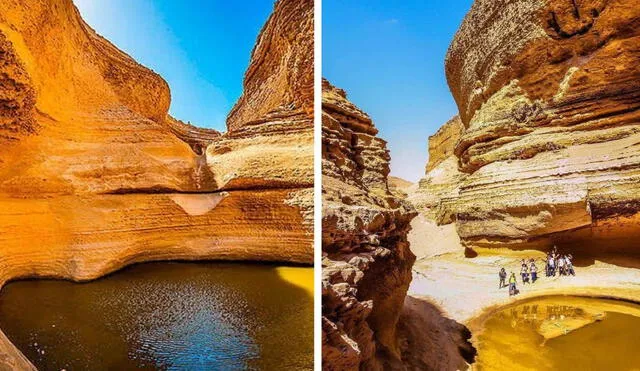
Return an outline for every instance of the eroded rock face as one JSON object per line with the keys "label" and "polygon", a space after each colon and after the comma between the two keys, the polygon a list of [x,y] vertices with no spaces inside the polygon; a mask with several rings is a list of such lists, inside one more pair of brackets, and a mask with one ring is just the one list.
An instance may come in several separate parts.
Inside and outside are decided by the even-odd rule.
{"label": "eroded rock face", "polygon": [[459,171],[465,174],[459,184],[459,194],[443,201],[455,221],[463,243],[472,247],[503,245],[515,247],[547,247],[553,243],[575,245],[575,249],[616,250],[629,251],[640,236],[640,145],[640,68],[637,62],[640,56],[640,9],[633,0],[532,1],[477,0],[465,19],[450,48],[446,63],[447,79],[457,103],[465,130],[454,149]]}
{"label": "eroded rock face", "polygon": [[411,279],[411,267],[415,259],[409,248],[407,237],[411,220],[416,214],[408,204],[390,193],[387,184],[390,157],[384,141],[376,136],[377,130],[368,116],[345,98],[347,93],[323,81],[323,159],[323,279],[322,286],[323,368],[328,370],[375,369],[402,367],[402,355],[396,331],[407,289]]}
{"label": "eroded rock face", "polygon": [[[113,46],[85,24],[71,0],[24,0],[3,2],[0,12],[0,213],[0,286],[7,280],[22,277],[49,276],[78,280],[92,279],[131,263],[164,259],[245,259],[313,263],[311,224],[313,172],[312,113],[300,110],[295,116],[271,116],[273,106],[287,106],[294,91],[283,92],[284,86],[265,73],[247,73],[245,97],[270,96],[268,101],[253,100],[249,109],[241,98],[236,111],[251,110],[257,117],[229,119],[229,132],[223,134],[184,123],[167,115],[171,94],[163,79]],[[261,34],[251,65],[277,65],[283,71],[282,60],[299,67],[298,74],[287,77],[298,92],[307,86],[297,79],[312,79],[313,46],[299,36],[313,21],[313,2],[280,0]]]}
{"label": "eroded rock face", "polygon": [[446,207],[448,201],[458,197],[461,185],[464,181],[466,174],[459,171],[458,166],[458,160],[454,153],[457,144],[464,132],[464,127],[459,116],[455,116],[442,126],[434,135],[429,137],[428,147],[429,155],[426,176],[419,181],[417,188],[411,190],[408,199],[422,214],[433,220],[437,220],[441,224],[451,223],[453,216]]}
{"label": "eroded rock face", "polygon": [[388,176],[388,186],[391,193],[397,197],[403,199],[407,198],[408,193],[416,185],[405,179],[398,177],[392,176]]}
{"label": "eroded rock face", "polygon": [[427,173],[432,170],[448,158],[454,156],[454,152],[457,144],[464,132],[464,126],[459,116],[456,115],[447,122],[433,135],[428,138],[428,149],[429,157],[426,169]]}
{"label": "eroded rock face", "polygon": [[314,78],[313,53],[314,28],[313,15],[314,9],[313,0],[288,1],[277,1],[272,14],[262,30],[252,53],[251,62],[245,74],[243,94],[229,114],[227,121],[230,130],[235,130],[247,125],[252,125],[269,120],[284,119],[288,120],[305,119],[313,116],[313,82]]}
{"label": "eroded rock face", "polygon": [[[245,92],[229,118],[227,133],[198,128],[168,116],[171,92],[162,77],[139,64],[97,34],[81,18],[71,0],[4,0],[0,12],[0,203],[0,287],[9,279],[46,276],[77,280],[93,279],[132,263],[155,260],[196,259],[254,260],[312,263],[313,116],[294,94],[313,95],[307,80],[313,80],[313,35],[305,34],[313,21],[312,1],[280,0],[260,35],[245,81]],[[18,352],[0,341],[0,358],[5,364],[23,365]],[[276,107],[287,107],[287,114],[274,114]],[[296,73],[282,74],[294,65]],[[269,67],[278,72],[270,77]],[[288,111],[296,103],[295,114]],[[293,88],[284,86],[285,79]]]}

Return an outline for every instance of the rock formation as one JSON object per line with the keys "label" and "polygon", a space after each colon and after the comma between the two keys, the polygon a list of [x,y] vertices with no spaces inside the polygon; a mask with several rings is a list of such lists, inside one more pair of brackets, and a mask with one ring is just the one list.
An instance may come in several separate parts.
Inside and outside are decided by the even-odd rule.
{"label": "rock formation", "polygon": [[408,193],[414,184],[409,181],[402,178],[393,176],[388,176],[388,186],[391,193],[397,197],[403,199],[407,197]]}
{"label": "rock formation", "polygon": [[[169,87],[159,75],[140,65],[96,33],[80,17],[71,0],[4,0],[0,12],[0,203],[0,287],[9,279],[28,277],[56,277],[74,280],[90,280],[132,263],[152,260],[235,259],[312,263],[313,115],[309,105],[313,75],[313,1],[278,0],[258,39],[244,83],[245,92],[229,116],[227,134],[183,124],[167,114],[170,103]],[[6,350],[6,359],[16,359]]]}
{"label": "rock formation", "polygon": [[434,135],[429,137],[428,147],[429,155],[429,161],[426,168],[426,176],[418,182],[418,187],[409,192],[408,199],[422,214],[433,220],[437,220],[442,224],[451,223],[451,216],[445,207],[441,207],[447,200],[458,196],[460,186],[466,175],[458,170],[458,162],[454,152],[455,147],[464,131],[464,127],[458,115],[446,122]]}
{"label": "rock formation", "polygon": [[409,248],[406,237],[411,219],[416,215],[409,205],[389,193],[387,182],[390,157],[384,141],[376,136],[377,130],[369,117],[346,99],[346,93],[323,80],[322,142],[323,186],[323,277],[322,288],[323,368],[328,370],[371,369],[387,367],[402,360],[396,330],[406,292],[411,279],[411,267],[415,258]]}
{"label": "rock formation", "polygon": [[426,168],[427,173],[431,171],[444,161],[454,155],[454,151],[457,143],[464,132],[464,127],[459,116],[456,115],[447,122],[433,135],[428,138],[428,152],[429,156]]}
{"label": "rock formation", "polygon": [[314,94],[314,70],[312,60],[313,43],[314,37],[313,0],[302,0],[298,1],[277,1],[274,11],[259,35],[252,54],[251,62],[245,74],[244,92],[228,116],[227,123],[231,131],[247,125],[255,125],[267,120],[282,119],[292,120],[297,119],[306,120],[313,116]]}
{"label": "rock formation", "polygon": [[433,188],[434,171],[448,171],[455,186],[428,202],[429,206],[438,205],[439,223],[454,221],[464,245],[472,248],[502,246],[517,248],[547,248],[552,244],[571,245],[579,252],[630,251],[640,236],[640,130],[640,68],[637,62],[640,55],[640,9],[633,0],[536,1],[476,0],[451,44],[446,61],[447,78],[457,104],[464,129],[455,144],[454,156],[436,165],[447,152],[433,149],[443,154],[429,164],[427,177],[420,185]]}
{"label": "rock formation", "polygon": [[405,296],[412,277],[412,269],[415,259],[407,239],[412,220],[417,214],[410,204],[391,192],[391,183],[396,183],[396,190],[411,183],[401,179],[388,177],[390,156],[385,141],[376,136],[378,132],[368,115],[347,100],[345,92],[323,80],[322,143],[323,193],[322,328],[323,370],[388,370],[423,369],[456,370],[473,361],[475,351],[468,341],[470,334],[465,327],[445,317],[436,306],[421,299]]}

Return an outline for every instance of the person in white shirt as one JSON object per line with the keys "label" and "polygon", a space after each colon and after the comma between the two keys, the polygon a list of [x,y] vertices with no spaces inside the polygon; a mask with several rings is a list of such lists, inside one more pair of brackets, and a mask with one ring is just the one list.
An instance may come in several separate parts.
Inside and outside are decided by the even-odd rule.
{"label": "person in white shirt", "polygon": [[575,276],[575,271],[573,267],[571,259],[572,259],[572,257],[571,255],[567,255],[565,256],[565,260],[567,275],[571,274],[571,275]]}
{"label": "person in white shirt", "polygon": [[548,270],[548,276],[555,276],[555,261],[551,253],[548,258],[548,264],[547,262]]}

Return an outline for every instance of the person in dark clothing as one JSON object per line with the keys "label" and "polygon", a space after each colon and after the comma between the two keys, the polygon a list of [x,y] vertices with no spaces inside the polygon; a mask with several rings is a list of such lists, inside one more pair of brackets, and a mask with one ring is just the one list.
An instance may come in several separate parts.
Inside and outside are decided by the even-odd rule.
{"label": "person in dark clothing", "polygon": [[555,276],[555,260],[552,253],[548,257],[547,263],[548,269],[548,276]]}
{"label": "person in dark clothing", "polygon": [[506,283],[505,283],[507,275],[505,268],[503,266],[499,272],[499,278],[500,282],[499,283],[499,287],[500,289],[506,286]]}
{"label": "person in dark clothing", "polygon": [[528,283],[529,281],[529,276],[528,267],[525,261],[523,259],[522,261],[521,270],[520,274],[521,274],[523,284]]}
{"label": "person in dark clothing", "polygon": [[529,270],[531,275],[531,279],[532,283],[535,283],[537,279],[537,268],[533,259],[531,259],[530,262],[530,268]]}

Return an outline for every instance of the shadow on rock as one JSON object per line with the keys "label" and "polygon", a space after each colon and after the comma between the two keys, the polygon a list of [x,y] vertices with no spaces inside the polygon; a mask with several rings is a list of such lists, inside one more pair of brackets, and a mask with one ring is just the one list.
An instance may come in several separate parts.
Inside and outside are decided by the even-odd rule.
{"label": "shadow on rock", "polygon": [[444,316],[441,310],[435,305],[424,299],[406,296],[398,327],[398,334],[403,362],[406,368],[412,370],[456,370],[465,369],[475,360],[476,350],[470,342],[471,332],[466,326]]}

